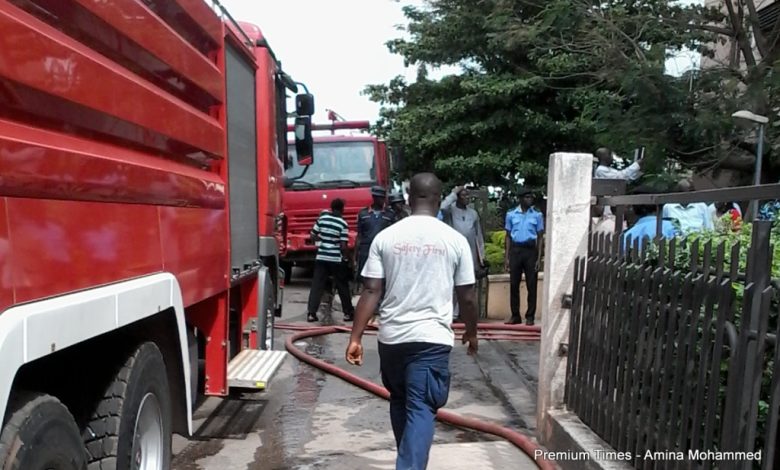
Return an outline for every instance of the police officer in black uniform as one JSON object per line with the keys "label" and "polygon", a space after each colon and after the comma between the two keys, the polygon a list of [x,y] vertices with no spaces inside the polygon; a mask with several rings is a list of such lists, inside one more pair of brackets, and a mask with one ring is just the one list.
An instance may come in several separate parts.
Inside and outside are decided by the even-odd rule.
{"label": "police officer in black uniform", "polygon": [[406,206],[404,197],[402,193],[398,192],[394,192],[389,195],[388,200],[391,209],[394,215],[396,222],[410,215],[410,214]]}
{"label": "police officer in black uniform", "polygon": [[380,186],[373,186],[371,189],[371,194],[373,198],[372,206],[363,208],[359,213],[357,219],[356,259],[357,272],[357,277],[359,281],[361,278],[360,274],[368,256],[370,246],[375,236],[382,230],[395,223],[395,216],[391,209],[386,207],[385,203],[386,195],[386,190]]}

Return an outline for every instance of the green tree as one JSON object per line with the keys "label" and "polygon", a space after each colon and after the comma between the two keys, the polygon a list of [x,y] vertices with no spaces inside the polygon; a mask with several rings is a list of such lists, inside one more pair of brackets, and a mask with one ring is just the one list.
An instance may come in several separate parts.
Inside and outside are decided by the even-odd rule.
{"label": "green tree", "polygon": [[[712,55],[708,47],[726,33],[739,38],[733,18],[716,11],[665,0],[626,1],[550,0],[429,0],[425,8],[406,7],[409,38],[389,41],[388,47],[420,71],[412,84],[397,77],[387,84],[367,86],[366,93],[383,106],[377,130],[405,152],[408,172],[432,168],[447,180],[460,181],[467,179],[486,184],[507,184],[506,174],[523,176],[531,186],[544,184],[548,155],[555,151],[592,151],[596,146],[608,145],[624,155],[640,144],[648,147],[652,171],[664,172],[663,161],[674,160],[700,169],[723,164],[739,141],[735,139],[730,113],[752,97],[767,97],[771,55],[762,61],[763,73],[740,72],[736,67],[716,67],[677,78],[664,74],[664,62],[671,53],[686,48]],[[427,69],[444,65],[460,65],[462,73],[437,80],[428,79]],[[742,159],[741,165],[750,168],[752,161]]]}

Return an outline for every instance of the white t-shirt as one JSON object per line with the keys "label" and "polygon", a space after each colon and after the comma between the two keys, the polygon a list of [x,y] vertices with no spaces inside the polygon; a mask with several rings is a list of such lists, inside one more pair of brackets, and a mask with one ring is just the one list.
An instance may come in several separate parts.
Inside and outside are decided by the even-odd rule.
{"label": "white t-shirt", "polygon": [[386,289],[380,310],[378,340],[385,344],[394,344],[414,342],[425,342],[452,346],[455,342],[451,325],[453,310],[453,292],[454,286],[475,284],[474,268],[470,247],[465,237],[435,217],[414,215],[405,218],[380,232],[372,242],[361,276],[386,280]]}

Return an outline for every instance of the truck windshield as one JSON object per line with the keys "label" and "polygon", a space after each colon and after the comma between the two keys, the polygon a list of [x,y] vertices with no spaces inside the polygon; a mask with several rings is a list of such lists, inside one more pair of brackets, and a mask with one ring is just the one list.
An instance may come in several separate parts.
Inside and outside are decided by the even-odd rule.
{"label": "truck windshield", "polygon": [[[369,186],[375,181],[374,156],[374,147],[371,141],[363,142],[325,142],[315,143],[313,149],[313,163],[303,177],[297,180],[293,187],[304,189],[313,187],[336,186],[354,187],[359,186]],[[286,177],[296,178],[302,174],[304,169],[298,165],[295,156],[295,147],[291,144],[288,150],[292,167],[285,171]]]}

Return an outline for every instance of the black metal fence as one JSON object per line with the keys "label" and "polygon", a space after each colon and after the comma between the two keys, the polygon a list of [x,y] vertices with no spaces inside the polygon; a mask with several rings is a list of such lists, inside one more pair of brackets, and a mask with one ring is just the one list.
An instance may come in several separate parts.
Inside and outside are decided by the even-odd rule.
{"label": "black metal fence", "polygon": [[[780,406],[780,359],[778,309],[778,284],[771,279],[772,247],[770,243],[771,222],[755,222],[749,246],[728,242],[702,244],[680,239],[653,242],[624,240],[620,234],[591,234],[588,257],[577,259],[571,318],[566,393],[566,406],[616,450],[630,453],[635,468],[780,468],[778,437],[778,410]],[[647,203],[634,195],[630,203]],[[740,266],[740,256],[745,255],[748,261]],[[612,204],[623,201],[612,196]]]}

